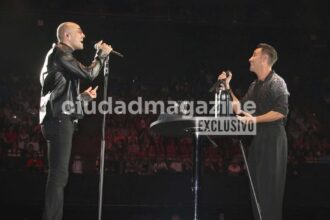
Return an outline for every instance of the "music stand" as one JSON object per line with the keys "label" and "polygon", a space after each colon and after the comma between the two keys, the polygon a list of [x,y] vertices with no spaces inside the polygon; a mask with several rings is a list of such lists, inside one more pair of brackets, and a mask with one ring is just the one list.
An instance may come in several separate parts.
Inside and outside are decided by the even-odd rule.
{"label": "music stand", "polygon": [[184,118],[180,116],[175,116],[167,115],[163,118],[160,117],[157,121],[153,122],[150,126],[151,131],[159,134],[165,136],[173,137],[194,136],[195,142],[193,153],[193,185],[192,189],[193,193],[193,204],[194,220],[199,220],[199,200],[200,184],[201,162],[201,147],[199,144],[199,136],[197,128],[197,121],[194,117]]}

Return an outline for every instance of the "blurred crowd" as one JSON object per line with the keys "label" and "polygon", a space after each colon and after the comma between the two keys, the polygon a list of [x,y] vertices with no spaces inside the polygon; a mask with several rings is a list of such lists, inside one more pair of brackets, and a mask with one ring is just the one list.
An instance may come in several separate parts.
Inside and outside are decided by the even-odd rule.
{"label": "blurred crowd", "polygon": [[[168,173],[189,173],[192,169],[192,161],[193,139],[188,137],[180,138],[173,138],[163,137],[150,131],[149,125],[157,119],[157,115],[153,114],[132,115],[128,114],[124,115],[112,115],[107,118],[106,137],[105,171],[123,175],[133,174],[142,175],[152,175]],[[40,87],[37,80],[24,76],[2,75],[0,84],[1,95],[0,100],[0,121],[1,125],[0,142],[0,171],[26,171],[47,172],[47,150],[46,143],[42,136],[38,119],[38,111]],[[287,130],[289,145],[288,167],[290,172],[295,175],[300,175],[298,166],[308,163],[330,162],[330,141],[327,133],[328,121],[323,116],[329,107],[329,97],[323,96],[324,103],[319,104],[320,111],[312,107],[312,100],[303,100],[295,99],[295,81],[289,81],[287,87],[291,88],[290,113],[288,117]],[[187,79],[183,78],[170,79],[162,83],[149,81],[141,79],[129,80],[117,77],[110,82],[110,94],[116,99],[125,101],[141,96],[148,100],[154,100],[213,99],[212,94],[206,92],[214,79],[200,70],[199,81],[194,78]],[[238,142],[235,138],[227,137],[212,137],[218,147],[213,146],[209,140],[202,140],[203,158],[203,172],[208,174],[235,175],[245,175],[245,169]],[[71,173],[97,172],[99,166],[99,157],[91,156],[83,152],[88,150],[88,144],[78,141],[79,149],[72,154]],[[245,138],[243,142],[248,152],[249,138]],[[241,94],[242,89],[235,91]],[[96,141],[90,139],[91,143]]]}

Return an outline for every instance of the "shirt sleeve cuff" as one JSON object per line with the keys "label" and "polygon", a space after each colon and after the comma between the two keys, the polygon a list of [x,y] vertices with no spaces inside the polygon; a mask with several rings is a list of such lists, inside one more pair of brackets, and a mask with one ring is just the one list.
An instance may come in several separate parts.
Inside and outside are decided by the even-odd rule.
{"label": "shirt sleeve cuff", "polygon": [[78,101],[88,102],[92,100],[92,99],[94,99],[89,96],[83,93],[82,93],[78,95],[77,98]]}

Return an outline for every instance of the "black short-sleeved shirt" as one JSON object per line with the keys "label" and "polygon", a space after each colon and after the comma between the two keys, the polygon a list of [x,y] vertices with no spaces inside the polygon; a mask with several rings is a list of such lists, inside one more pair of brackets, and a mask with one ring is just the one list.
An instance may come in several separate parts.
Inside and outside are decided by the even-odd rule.
{"label": "black short-sleeved shirt", "polygon": [[[242,107],[246,101],[251,101],[255,102],[256,106],[256,110],[253,116],[257,116],[262,115],[270,111],[275,111],[287,116],[289,110],[288,107],[288,98],[289,94],[286,83],[285,83],[284,79],[277,74],[272,70],[265,79],[264,81],[256,80],[252,82],[247,92],[244,97],[240,100]],[[285,124],[286,118],[279,120]]]}

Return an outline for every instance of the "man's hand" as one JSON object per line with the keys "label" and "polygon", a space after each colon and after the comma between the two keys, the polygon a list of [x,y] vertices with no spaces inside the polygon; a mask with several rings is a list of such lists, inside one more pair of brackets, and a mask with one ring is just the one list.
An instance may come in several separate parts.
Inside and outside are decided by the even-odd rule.
{"label": "man's hand", "polygon": [[96,86],[93,90],[92,87],[90,87],[83,92],[83,96],[87,96],[91,99],[95,99],[97,96],[97,92],[96,92],[98,88],[98,86]]}
{"label": "man's hand", "polygon": [[256,117],[255,117],[248,113],[243,111],[240,111],[238,115],[236,116],[238,119],[239,120],[243,123],[245,124],[250,123],[256,123]]}
{"label": "man's hand", "polygon": [[111,53],[112,49],[111,45],[109,45],[105,43],[104,44],[102,39],[100,42],[99,40],[98,44],[97,42],[95,46],[98,51],[99,51],[98,54],[101,57],[105,57],[109,55]]}
{"label": "man's hand", "polygon": [[227,77],[227,73],[225,71],[221,71],[223,72],[218,76],[218,80],[224,80],[226,84],[226,88],[230,88],[229,85],[232,78],[232,74],[229,70],[229,74]]}

